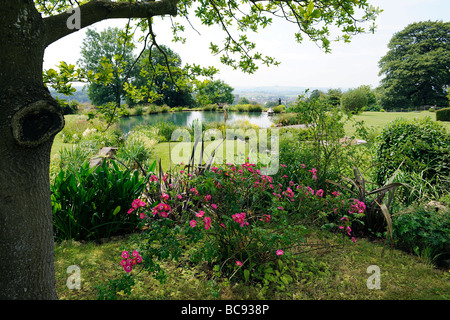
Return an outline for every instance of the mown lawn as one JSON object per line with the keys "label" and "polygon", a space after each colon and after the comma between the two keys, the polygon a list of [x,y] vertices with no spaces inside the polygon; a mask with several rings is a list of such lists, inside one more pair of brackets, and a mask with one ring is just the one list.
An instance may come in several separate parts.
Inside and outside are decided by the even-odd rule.
{"label": "mown lawn", "polygon": [[[232,283],[219,277],[215,278],[205,265],[193,265],[187,257],[177,261],[164,263],[163,266],[169,277],[165,283],[161,284],[146,271],[137,269],[132,271],[137,281],[129,296],[119,292],[118,299],[175,300],[246,299],[327,300],[450,300],[450,271],[437,269],[419,258],[397,250],[391,253],[389,249],[382,255],[383,245],[358,238],[356,245],[349,241],[343,245],[326,249],[309,251],[300,255],[290,273],[294,280],[282,289],[276,285],[264,286],[259,283]],[[120,265],[120,254],[125,247],[134,245],[138,235],[132,235],[126,238],[100,244],[91,242],[81,243],[70,241],[58,244],[55,248],[55,262],[58,299],[96,299],[97,295],[96,285],[106,285],[110,279],[117,279],[125,273]],[[68,289],[66,284],[68,279],[67,268],[72,265],[79,265],[81,274],[81,289]],[[368,266],[378,265],[380,272],[380,289],[368,289],[367,282],[372,273],[367,273]],[[331,245],[336,239],[332,237],[328,240]]]}
{"label": "mown lawn", "polygon": [[[411,119],[429,117],[433,120],[437,119],[435,113],[427,111],[423,111],[419,112],[363,112],[359,114],[353,116],[356,121],[364,121],[366,126],[369,128],[373,128],[381,132],[383,127],[397,118]],[[354,129],[351,123],[347,123],[345,129],[348,135],[354,134]],[[450,130],[450,122],[437,121],[441,124],[446,127],[449,132]]]}

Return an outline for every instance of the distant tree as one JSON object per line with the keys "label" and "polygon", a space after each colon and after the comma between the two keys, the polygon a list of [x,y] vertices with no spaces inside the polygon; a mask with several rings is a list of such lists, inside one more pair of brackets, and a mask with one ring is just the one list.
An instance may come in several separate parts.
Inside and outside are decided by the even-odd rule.
{"label": "distant tree", "polygon": [[324,98],[325,94],[321,91],[317,89],[314,89],[309,96],[308,99],[309,102],[313,101],[315,99],[319,99]]}
{"label": "distant tree", "polygon": [[142,54],[136,67],[137,71],[137,75],[130,83],[131,86],[126,86],[127,96],[127,103],[132,104],[139,102],[150,102],[159,105],[167,105],[171,107],[192,105],[194,101],[192,94],[193,85],[188,77],[186,70],[182,68],[182,62],[181,57],[167,46],[161,45],[157,47],[148,48]]}
{"label": "distant tree", "polygon": [[92,104],[99,106],[110,102],[119,103],[125,94],[123,87],[124,82],[126,82],[126,76],[131,77],[135,75],[135,70],[128,74],[127,69],[130,68],[135,58],[133,54],[134,45],[129,42],[124,42],[121,36],[124,32],[118,28],[108,28],[100,33],[92,29],[87,29],[85,38],[81,48],[81,58],[78,62],[82,68],[95,74],[103,74],[108,75],[103,79],[99,77],[92,79],[87,91],[88,96]]}
{"label": "distant tree", "polygon": [[237,104],[250,104],[250,101],[245,97],[241,97],[238,102]]}
{"label": "distant tree", "polygon": [[341,104],[343,108],[346,112],[353,113],[357,113],[361,111],[363,107],[367,105],[368,101],[368,97],[367,93],[365,89],[360,87],[361,88],[351,89],[343,93],[341,100]]}
{"label": "distant tree", "polygon": [[234,100],[233,89],[232,87],[221,80],[216,80],[214,81],[206,81],[201,83],[197,88],[197,97],[196,95],[197,101],[201,104],[214,104],[223,103],[232,104]]}
{"label": "distant tree", "polygon": [[387,109],[392,109],[398,107],[412,107],[424,105],[446,105],[445,89],[450,83],[450,22],[436,22],[429,21],[410,24],[404,29],[393,36],[388,45],[389,51],[379,62],[380,74],[385,76],[381,81],[381,86],[378,99],[380,107]]}
{"label": "distant tree", "polygon": [[325,97],[327,103],[333,106],[339,106],[341,102],[342,94],[342,93],[341,89],[329,89]]}
{"label": "distant tree", "polygon": [[367,96],[367,102],[366,106],[369,107],[374,107],[372,106],[376,105],[376,96],[374,90],[373,91],[370,85],[362,85],[359,87],[358,88],[366,92]]}

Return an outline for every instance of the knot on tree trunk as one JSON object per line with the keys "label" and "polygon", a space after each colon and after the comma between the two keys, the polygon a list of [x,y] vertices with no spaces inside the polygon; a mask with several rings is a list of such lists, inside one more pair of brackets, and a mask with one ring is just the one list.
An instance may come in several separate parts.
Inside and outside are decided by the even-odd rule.
{"label": "knot on tree trunk", "polygon": [[11,124],[13,136],[15,140],[19,145],[27,147],[36,147],[47,141],[64,128],[64,117],[61,112],[60,107],[45,100],[40,100],[24,107],[14,114]]}

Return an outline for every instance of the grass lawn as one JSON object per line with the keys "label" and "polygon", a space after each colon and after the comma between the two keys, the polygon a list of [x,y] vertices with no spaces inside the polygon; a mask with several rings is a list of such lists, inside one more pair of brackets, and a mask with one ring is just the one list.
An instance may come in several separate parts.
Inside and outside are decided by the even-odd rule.
{"label": "grass lawn", "polygon": [[[282,289],[275,286],[265,287],[257,283],[232,283],[219,278],[212,280],[212,276],[205,265],[195,265],[189,262],[188,256],[177,261],[163,263],[163,268],[168,274],[168,280],[163,284],[152,278],[150,274],[144,270],[140,272],[138,268],[131,273],[136,276],[136,283],[129,295],[119,295],[118,299],[172,300],[246,299],[331,300],[450,300],[450,275],[448,271],[437,269],[419,258],[397,250],[390,252],[388,248],[382,257],[383,244],[370,242],[364,239],[358,239],[356,245],[349,241],[340,247],[330,249],[314,250],[303,254],[299,257],[295,271],[290,271],[294,281]],[[108,284],[108,280],[120,278],[124,273],[120,263],[122,249],[133,247],[138,235],[132,235],[127,238],[99,244],[91,242],[81,243],[70,241],[57,244],[55,248],[55,262],[58,299],[96,299],[97,291],[95,286]],[[72,265],[78,265],[81,270],[81,289],[69,290],[66,285],[68,275],[67,268]],[[380,269],[380,289],[368,289],[367,280],[373,274],[367,272],[367,267],[377,265]],[[332,237],[328,241],[332,243],[337,239]]]}
{"label": "grass lawn", "polygon": [[[372,127],[376,129],[380,132],[384,126],[393,121],[397,118],[412,119],[418,118],[431,117],[432,121],[436,119],[436,114],[428,111],[423,111],[419,112],[364,112],[353,117],[357,121],[364,121],[367,127]],[[348,135],[354,134],[354,129],[351,123],[347,123],[345,129]],[[443,125],[450,133],[450,122],[439,121],[439,123]]]}

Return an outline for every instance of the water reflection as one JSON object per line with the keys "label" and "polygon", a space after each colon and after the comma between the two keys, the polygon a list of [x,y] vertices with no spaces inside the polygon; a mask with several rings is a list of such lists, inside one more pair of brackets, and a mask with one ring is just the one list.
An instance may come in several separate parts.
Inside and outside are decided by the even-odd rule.
{"label": "water reflection", "polygon": [[[121,118],[120,125],[123,132],[129,132],[134,127],[138,125],[152,125],[161,122],[172,122],[178,126],[187,126],[192,125],[193,121],[198,120],[204,123],[215,122],[224,122],[224,113],[212,111],[191,111],[187,112],[162,113],[140,116],[135,116],[127,118]],[[272,118],[265,112],[256,113],[234,112],[229,112],[227,123],[231,124],[239,120],[247,120],[251,123],[257,125],[261,128],[269,128],[272,124]]]}

